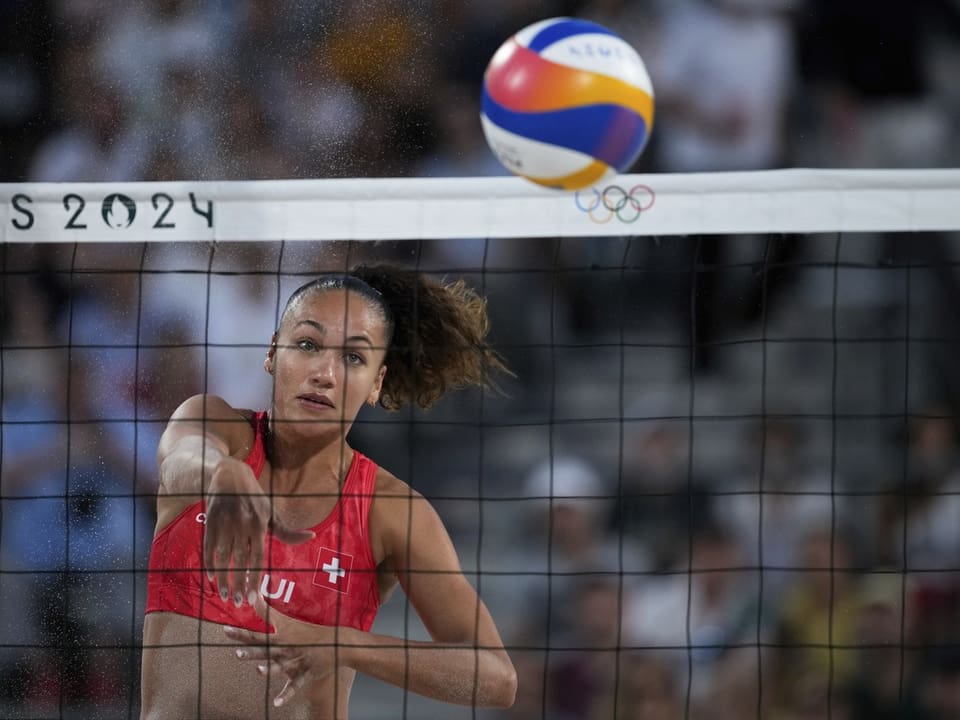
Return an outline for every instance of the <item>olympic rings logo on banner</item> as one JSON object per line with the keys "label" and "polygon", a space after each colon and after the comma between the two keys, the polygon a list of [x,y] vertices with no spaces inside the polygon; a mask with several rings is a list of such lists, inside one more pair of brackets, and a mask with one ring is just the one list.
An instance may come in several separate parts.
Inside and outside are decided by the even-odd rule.
{"label": "olympic rings logo on banner", "polygon": [[655,193],[648,185],[638,184],[627,190],[617,185],[608,185],[601,191],[591,187],[592,198],[585,204],[579,190],[575,192],[574,199],[577,208],[588,215],[593,222],[600,224],[610,222],[615,216],[621,223],[632,223],[637,221],[641,215],[652,207],[655,201]]}

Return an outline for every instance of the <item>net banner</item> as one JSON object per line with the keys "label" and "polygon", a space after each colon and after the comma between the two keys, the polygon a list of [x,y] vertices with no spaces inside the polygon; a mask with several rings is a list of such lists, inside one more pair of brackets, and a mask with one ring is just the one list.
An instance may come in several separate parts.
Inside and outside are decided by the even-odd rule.
{"label": "net banner", "polygon": [[146,241],[357,240],[431,239],[465,237],[550,237],[801,232],[924,231],[947,230],[960,226],[960,170],[864,171],[791,169],[749,172],[621,176],[604,185],[574,193],[559,193],[516,178],[431,178],[93,184],[0,184],[0,242]]}

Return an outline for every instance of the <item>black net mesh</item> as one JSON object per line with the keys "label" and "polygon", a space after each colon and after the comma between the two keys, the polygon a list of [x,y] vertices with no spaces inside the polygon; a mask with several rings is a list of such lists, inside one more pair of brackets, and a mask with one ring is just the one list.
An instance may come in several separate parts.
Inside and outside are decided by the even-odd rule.
{"label": "black net mesh", "polygon": [[[519,675],[513,718],[952,717],[960,674],[957,561],[960,544],[956,416],[960,376],[953,358],[958,292],[956,235],[934,233],[293,243],[55,244],[2,246],[0,618],[0,717],[138,717],[140,705],[139,663],[148,559],[154,527],[157,440],[173,408],[195,392],[218,394],[236,407],[268,408],[271,378],[261,368],[282,304],[292,289],[315,276],[367,260],[396,262],[442,278],[462,278],[487,297],[494,344],[513,371],[500,394],[469,390],[449,394],[431,411],[365,409],[351,435],[352,444],[431,499],[455,542],[465,573],[490,608]],[[350,702],[353,717],[474,717],[488,712],[444,705],[359,675]],[[405,638],[428,637],[413,608],[400,593],[381,608],[374,631]]]}

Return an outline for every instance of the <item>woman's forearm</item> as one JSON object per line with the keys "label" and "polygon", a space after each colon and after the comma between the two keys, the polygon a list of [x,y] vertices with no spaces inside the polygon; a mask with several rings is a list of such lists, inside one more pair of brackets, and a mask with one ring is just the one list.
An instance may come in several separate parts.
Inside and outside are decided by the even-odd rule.
{"label": "woman's forearm", "polygon": [[210,480],[218,465],[230,456],[225,454],[212,443],[200,436],[188,436],[179,440],[176,445],[164,459],[159,468],[160,486],[164,494],[173,495],[193,495],[202,496],[210,484]]}
{"label": "woman's forearm", "polygon": [[508,707],[513,704],[517,681],[513,665],[502,648],[486,649],[464,644],[411,641],[363,632],[349,628],[340,628],[337,649],[339,656],[338,663],[383,681],[444,702],[485,707]]}

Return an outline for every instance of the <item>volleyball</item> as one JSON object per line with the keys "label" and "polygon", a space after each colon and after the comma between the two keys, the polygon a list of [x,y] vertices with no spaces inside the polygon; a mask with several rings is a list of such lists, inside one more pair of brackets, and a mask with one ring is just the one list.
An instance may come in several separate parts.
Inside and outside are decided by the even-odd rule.
{"label": "volleyball", "polygon": [[525,27],[503,43],[490,60],[485,72],[482,92],[481,121],[486,140],[499,161],[511,172],[543,186],[568,190],[584,189],[632,166],[646,145],[654,119],[654,93],[648,73],[639,53],[617,34],[597,23],[573,18],[550,18]]}

